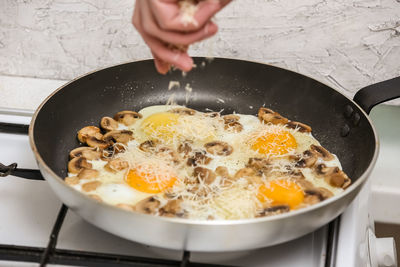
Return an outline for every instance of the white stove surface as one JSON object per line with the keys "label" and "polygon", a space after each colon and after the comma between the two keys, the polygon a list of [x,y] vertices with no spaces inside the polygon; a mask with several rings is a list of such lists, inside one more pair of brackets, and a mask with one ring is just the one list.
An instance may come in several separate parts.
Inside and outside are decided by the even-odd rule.
{"label": "white stove surface", "polygon": [[[2,214],[0,222],[0,244],[46,247],[53,226],[62,203],[52,191],[45,181],[32,181],[10,176],[0,178],[0,214]],[[324,266],[325,262],[327,233],[328,227],[327,226],[293,241],[272,247],[255,250],[230,253],[191,253],[191,261],[239,266],[264,266],[277,267],[306,266],[315,267]],[[146,246],[120,238],[97,228],[86,222],[69,210],[60,232],[56,248],[148,257],[164,258],[178,260],[182,258],[182,251],[173,251]],[[28,140],[28,136],[22,135],[0,133],[0,162],[6,165],[16,162],[20,168],[37,168]],[[0,262],[0,266],[37,266],[37,263]],[[0,121],[17,121],[11,116],[4,115],[0,117]],[[20,118],[18,122],[29,122],[29,118]]]}

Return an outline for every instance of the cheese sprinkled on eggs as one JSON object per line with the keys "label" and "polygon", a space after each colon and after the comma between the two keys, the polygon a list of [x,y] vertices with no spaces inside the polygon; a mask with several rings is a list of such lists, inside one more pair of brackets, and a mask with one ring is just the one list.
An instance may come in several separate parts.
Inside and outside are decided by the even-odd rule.
{"label": "cheese sprinkled on eggs", "polygon": [[[224,115],[213,112],[201,112],[181,106],[161,105],[147,107],[139,111],[139,115],[124,124],[118,123],[118,129],[102,137],[98,130],[94,131],[101,147],[88,148],[102,155],[86,153],[85,155],[96,155],[89,159],[81,155],[73,155],[79,159],[71,159],[69,176],[65,181],[76,189],[98,200],[126,209],[162,216],[179,217],[203,220],[230,220],[268,216],[306,207],[317,203],[342,192],[352,182],[341,169],[340,163],[335,155],[331,154],[313,137],[309,126],[298,127],[299,123],[284,119],[268,121],[269,114],[281,115],[263,107],[264,116],[259,118],[253,115],[237,114]],[[118,134],[124,132],[125,139]]]}

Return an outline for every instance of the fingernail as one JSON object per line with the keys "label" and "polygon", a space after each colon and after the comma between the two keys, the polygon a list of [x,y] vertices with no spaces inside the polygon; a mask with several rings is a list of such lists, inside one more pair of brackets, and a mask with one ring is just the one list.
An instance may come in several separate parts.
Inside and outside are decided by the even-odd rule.
{"label": "fingernail", "polygon": [[155,66],[157,70],[159,73],[164,75],[168,72],[170,68],[170,64],[167,63],[160,60],[154,60]]}
{"label": "fingernail", "polygon": [[169,67],[162,67],[158,68],[158,71],[159,73],[164,75],[168,73],[169,69]]}
{"label": "fingernail", "polygon": [[190,71],[193,67],[193,63],[194,63],[192,58],[188,56],[184,58],[186,59],[184,60],[182,60],[183,66],[183,71]]}

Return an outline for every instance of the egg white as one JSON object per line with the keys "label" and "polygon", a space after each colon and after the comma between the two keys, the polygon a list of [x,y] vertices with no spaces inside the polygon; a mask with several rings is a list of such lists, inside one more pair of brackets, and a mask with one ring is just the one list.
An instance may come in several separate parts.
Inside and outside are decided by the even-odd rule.
{"label": "egg white", "polygon": [[[176,150],[183,140],[192,140],[192,150],[205,151],[204,144],[210,141],[223,141],[233,146],[233,152],[227,156],[222,156],[207,154],[213,160],[204,167],[214,171],[219,166],[225,166],[231,175],[245,167],[251,157],[266,157],[251,148],[251,138],[259,131],[268,127],[281,127],[263,125],[255,115],[236,114],[239,118],[239,122],[243,127],[242,131],[237,133],[224,129],[224,124],[222,118],[216,118],[212,120],[203,113],[197,112],[195,116],[179,115],[178,122],[184,122],[189,124],[188,128],[178,125],[172,130],[178,141],[174,140],[166,145]],[[92,164],[94,169],[99,171],[99,175],[96,179],[102,183],[96,190],[86,193],[98,195],[103,201],[112,205],[123,204],[134,205],[147,197],[156,195],[139,191],[129,186],[125,180],[127,174],[126,170],[115,173],[106,172],[104,165],[108,162],[101,160],[93,160]],[[154,114],[168,111],[175,108],[182,108],[182,106],[158,105],[144,108],[138,112],[143,116],[132,125],[128,126],[119,123],[118,129],[127,129],[133,131],[135,139],[128,143],[126,152],[117,155],[122,158],[129,161],[131,167],[136,165],[137,161],[146,160],[144,152],[138,148],[141,143],[154,138],[144,132],[142,122]],[[321,145],[310,133],[304,133],[282,126],[282,130],[290,132],[296,140],[297,147],[290,151],[290,155],[301,154],[313,144]],[[215,197],[214,202],[214,210],[210,211],[208,215],[199,215],[193,214],[192,218],[206,219],[211,214],[214,218],[227,219],[238,219],[239,215],[228,212],[224,201],[222,197]],[[335,195],[340,193],[344,189],[332,187],[324,179],[317,177],[311,169],[305,168],[301,170],[306,179],[317,187],[323,187],[328,189]],[[240,183],[231,191],[231,195],[236,192],[238,196],[237,205],[246,206],[253,210],[251,202],[255,196],[253,191],[246,191],[239,197],[239,190],[248,190],[246,186],[241,187]],[[175,186],[180,187],[185,186],[183,183],[184,177],[192,175],[193,167],[188,167],[184,160],[176,168],[176,174],[179,179]],[[272,158],[273,168],[280,169],[293,163],[286,154],[281,157]],[[211,137],[195,140],[191,134],[198,135],[192,128],[198,127],[200,132],[207,128]],[[341,164],[335,155],[332,161],[324,161],[320,159],[318,163],[324,163],[327,167],[338,166],[341,170]],[[78,184],[72,187],[82,192],[82,185],[89,180],[80,180]],[[218,185],[220,177],[218,177],[212,186]],[[182,204],[190,210],[190,203]],[[157,195],[161,200],[163,192]],[[207,125],[211,120],[213,125]],[[251,217],[251,212],[245,216]]]}

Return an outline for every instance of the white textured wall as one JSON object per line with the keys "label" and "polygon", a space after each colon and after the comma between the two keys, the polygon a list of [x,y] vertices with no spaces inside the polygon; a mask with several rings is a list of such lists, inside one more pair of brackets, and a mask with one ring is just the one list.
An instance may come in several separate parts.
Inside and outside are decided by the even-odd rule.
{"label": "white textured wall", "polygon": [[[209,55],[247,59],[270,63],[306,74],[331,85],[349,95],[358,89],[369,84],[400,75],[400,0],[236,0],[216,17],[221,30],[216,37],[204,43],[196,44],[191,50],[191,55]],[[97,68],[137,59],[149,58],[150,53],[130,23],[134,0],[50,0],[30,1],[0,0],[0,74],[60,79],[68,79]]]}

